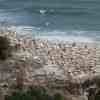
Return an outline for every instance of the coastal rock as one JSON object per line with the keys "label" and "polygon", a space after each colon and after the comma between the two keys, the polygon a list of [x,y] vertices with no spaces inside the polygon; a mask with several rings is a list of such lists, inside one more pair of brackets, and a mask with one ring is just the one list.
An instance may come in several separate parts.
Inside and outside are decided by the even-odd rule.
{"label": "coastal rock", "polygon": [[[0,84],[5,83],[5,81],[8,85],[11,84],[16,83],[18,80],[18,78],[21,82],[23,79],[23,84],[26,85],[30,84],[34,86],[35,82],[39,83],[40,85],[44,84],[48,84],[52,86],[51,87],[59,88],[63,88],[70,92],[71,94],[75,94],[75,90],[77,95],[83,95],[90,87],[91,86],[95,84],[96,85],[95,89],[96,88],[98,87],[97,83],[98,82],[93,80],[100,80],[96,77],[99,77],[100,73],[99,67],[100,57],[100,48],[89,45],[85,46],[81,44],[80,45],[74,44],[70,45],[66,43],[64,45],[63,43],[61,44],[54,43],[49,41],[39,40],[38,39],[33,41],[33,39],[32,38],[18,37],[16,33],[11,33],[7,32],[9,33],[0,33],[0,36],[9,38],[10,42],[10,44],[13,48],[12,53],[12,57],[9,58],[5,61],[0,61]],[[88,85],[84,87],[85,81],[86,83],[89,79]],[[93,84],[90,83],[93,82]],[[20,76],[21,78],[18,77]]]}

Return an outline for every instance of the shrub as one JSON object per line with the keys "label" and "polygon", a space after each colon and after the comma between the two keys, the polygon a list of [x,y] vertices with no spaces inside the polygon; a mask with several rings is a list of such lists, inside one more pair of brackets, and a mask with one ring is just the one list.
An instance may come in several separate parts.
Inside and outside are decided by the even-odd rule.
{"label": "shrub", "polygon": [[98,91],[98,92],[95,96],[95,100],[100,100],[100,91]]}
{"label": "shrub", "polygon": [[0,36],[0,60],[5,60],[11,55],[10,48],[10,43],[8,38]]}
{"label": "shrub", "polygon": [[36,100],[53,100],[53,97],[48,93],[44,87],[31,87],[27,92],[27,94],[32,94],[30,95],[36,98]]}
{"label": "shrub", "polygon": [[12,95],[8,96],[9,95],[5,96],[5,100],[64,100],[63,96],[59,93],[57,93],[53,96],[49,94],[51,93],[48,93],[46,89],[43,87],[33,87],[29,88],[26,92],[22,92],[22,91],[12,93]]}
{"label": "shrub", "polygon": [[64,98],[60,93],[56,93],[54,96],[54,100],[64,100]]}

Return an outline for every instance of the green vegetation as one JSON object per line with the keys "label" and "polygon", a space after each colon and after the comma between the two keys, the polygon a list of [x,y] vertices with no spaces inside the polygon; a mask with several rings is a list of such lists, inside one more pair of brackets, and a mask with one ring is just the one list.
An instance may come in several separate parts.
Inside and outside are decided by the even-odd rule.
{"label": "green vegetation", "polygon": [[26,92],[18,91],[13,93],[9,96],[7,96],[9,95],[5,96],[5,100],[64,100],[64,98],[60,93],[56,93],[53,95],[52,95],[49,93],[48,93],[46,89],[42,87],[33,87],[29,88]]}
{"label": "green vegetation", "polygon": [[98,91],[98,92],[95,96],[95,100],[100,100],[100,91]]}
{"label": "green vegetation", "polygon": [[54,96],[54,100],[64,100],[64,98],[60,93],[56,93]]}
{"label": "green vegetation", "polygon": [[0,36],[0,60],[6,60],[11,54],[10,47],[10,43],[8,38]]}
{"label": "green vegetation", "polygon": [[95,98],[95,100],[100,100],[100,95],[97,95]]}

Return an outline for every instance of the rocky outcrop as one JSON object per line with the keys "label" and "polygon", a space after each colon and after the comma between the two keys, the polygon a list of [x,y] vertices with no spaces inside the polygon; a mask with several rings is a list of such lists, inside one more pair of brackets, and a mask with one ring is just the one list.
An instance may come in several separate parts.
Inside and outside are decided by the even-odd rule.
{"label": "rocky outcrop", "polygon": [[[4,61],[0,61],[0,85],[3,86],[6,84],[8,87],[14,84],[25,85],[40,85],[47,86],[54,89],[61,89],[62,91],[66,91],[72,95],[75,95],[80,96],[85,95],[84,98],[85,98],[87,93],[89,94],[89,92],[88,92],[90,88],[96,89],[99,87],[98,82],[99,84],[100,66],[100,48],[90,45],[78,43],[78,44],[59,43],[55,43],[48,41],[38,40],[40,39],[35,40],[29,37],[24,37],[26,36],[21,37],[16,34],[17,33],[11,32],[8,32],[4,33],[0,33],[0,36],[8,38],[10,42],[10,46],[12,46],[12,56],[6,60]],[[87,99],[79,99],[81,100],[85,100]]]}

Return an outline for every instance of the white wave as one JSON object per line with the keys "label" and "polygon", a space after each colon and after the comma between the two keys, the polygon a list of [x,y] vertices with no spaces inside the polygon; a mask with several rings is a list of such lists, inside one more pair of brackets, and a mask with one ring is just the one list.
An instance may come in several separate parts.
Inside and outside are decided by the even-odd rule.
{"label": "white wave", "polygon": [[34,37],[37,39],[41,39],[46,40],[53,41],[57,42],[55,41],[63,41],[68,42],[66,41],[71,42],[80,42],[89,43],[93,43],[94,42],[92,38],[85,37],[77,36],[78,37],[72,36],[38,36]]}
{"label": "white wave", "polygon": [[74,42],[97,42],[96,36],[97,38],[97,36],[99,35],[96,35],[100,33],[99,31],[84,31],[74,30],[62,31],[56,30],[52,31],[49,31],[45,32],[47,31],[40,31],[42,30],[38,31],[36,35],[33,35],[42,39],[55,40],[65,41]]}
{"label": "white wave", "polygon": [[19,34],[23,34],[21,35],[32,33],[32,31],[33,27],[29,26],[12,26],[8,27],[8,30],[14,31],[18,33]]}
{"label": "white wave", "polygon": [[40,14],[45,14],[47,11],[44,9],[40,9]]}
{"label": "white wave", "polygon": [[83,31],[66,31],[68,32],[56,31],[57,30],[53,31],[45,32],[47,31],[41,31],[41,29],[37,27],[29,26],[11,26],[7,28],[9,29],[8,30],[14,31],[19,34],[22,35],[24,35],[31,34],[29,35],[33,36],[33,38],[37,38],[53,41],[61,41],[76,42],[84,42],[88,43],[95,42],[95,37],[91,37],[85,36],[83,35],[88,32]]}

